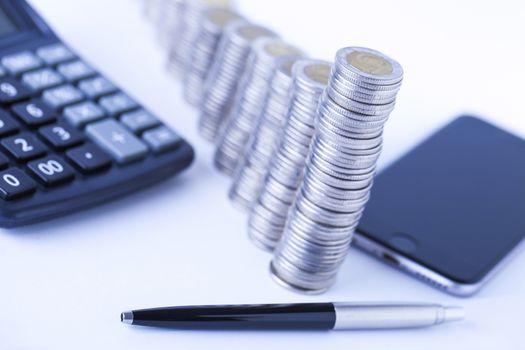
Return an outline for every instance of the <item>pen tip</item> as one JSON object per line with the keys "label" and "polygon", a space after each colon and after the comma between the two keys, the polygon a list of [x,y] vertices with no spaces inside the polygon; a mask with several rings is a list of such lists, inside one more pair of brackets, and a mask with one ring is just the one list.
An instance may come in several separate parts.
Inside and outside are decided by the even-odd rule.
{"label": "pen tip", "polygon": [[121,313],[120,318],[122,323],[131,324],[133,323],[133,312],[131,311],[126,311]]}
{"label": "pen tip", "polygon": [[463,308],[454,306],[446,306],[448,307],[444,307],[445,315],[444,320],[445,322],[450,321],[457,321],[461,320],[465,318],[465,312]]}

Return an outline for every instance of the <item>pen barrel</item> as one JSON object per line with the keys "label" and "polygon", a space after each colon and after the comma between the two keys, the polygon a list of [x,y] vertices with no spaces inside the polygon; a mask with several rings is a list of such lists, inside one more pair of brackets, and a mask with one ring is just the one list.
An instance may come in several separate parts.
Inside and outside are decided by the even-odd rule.
{"label": "pen barrel", "polygon": [[373,304],[347,303],[334,303],[336,315],[335,330],[364,329],[386,329],[407,328],[426,327],[436,325],[444,322],[446,317],[445,308],[437,304]]}
{"label": "pen barrel", "polygon": [[330,303],[310,303],[306,304],[239,305],[201,306],[177,307],[137,310],[133,310],[133,325],[147,326],[180,329],[193,329],[222,330],[226,329],[279,330],[307,329],[318,330],[328,330],[333,329],[335,322],[334,304]]}

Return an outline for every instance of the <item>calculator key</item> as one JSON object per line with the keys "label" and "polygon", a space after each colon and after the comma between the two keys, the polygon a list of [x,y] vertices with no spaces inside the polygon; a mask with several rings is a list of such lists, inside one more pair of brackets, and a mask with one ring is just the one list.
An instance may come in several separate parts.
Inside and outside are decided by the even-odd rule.
{"label": "calculator key", "polygon": [[68,80],[70,81],[74,81],[89,77],[96,73],[92,68],[82,61],[79,60],[75,61],[62,64],[57,67],[58,72]]}
{"label": "calculator key", "polygon": [[137,103],[124,93],[119,93],[101,98],[99,104],[106,110],[109,115],[114,116],[138,107]]}
{"label": "calculator key", "polygon": [[29,87],[34,90],[39,90],[55,86],[60,84],[64,81],[63,77],[53,70],[49,68],[45,68],[34,71],[26,73],[22,75],[22,82]]}
{"label": "calculator key", "polygon": [[18,101],[29,97],[31,94],[30,90],[15,80],[14,79],[5,77],[0,79],[0,103],[9,103]]}
{"label": "calculator key", "polygon": [[116,91],[117,88],[111,82],[106,79],[102,77],[98,76],[99,77],[92,78],[85,80],[79,82],[78,86],[81,91],[87,96],[91,98],[97,98],[103,95],[105,95]]}
{"label": "calculator key", "polygon": [[66,155],[75,165],[79,167],[82,171],[87,173],[99,170],[107,167],[111,165],[111,159],[108,155],[95,145],[91,144],[86,144],[67,151]]}
{"label": "calculator key", "polygon": [[9,160],[6,155],[4,155],[1,151],[0,153],[0,169],[6,168],[9,163]]}
{"label": "calculator key", "polygon": [[43,93],[43,100],[50,106],[54,108],[60,108],[73,103],[80,102],[84,97],[82,93],[76,88],[71,85],[63,85],[58,87],[46,90]]}
{"label": "calculator key", "polygon": [[86,133],[90,139],[109,153],[119,163],[126,163],[144,158],[149,150],[144,143],[133,134],[116,121],[112,119],[105,120],[90,124],[86,128]]}
{"label": "calculator key", "polygon": [[55,121],[56,119],[55,115],[53,110],[42,102],[36,100],[34,101],[26,102],[15,104],[12,108],[13,113],[25,123],[30,126],[37,126]]}
{"label": "calculator key", "polygon": [[17,75],[24,72],[41,67],[43,62],[37,56],[32,53],[28,51],[24,51],[12,55],[4,56],[1,60],[2,65],[7,69],[7,71],[13,75]]}
{"label": "calculator key", "polygon": [[29,194],[35,191],[36,187],[36,183],[26,174],[20,170],[16,168],[11,168],[0,173],[0,197],[5,200],[9,200],[25,195]]}
{"label": "calculator key", "polygon": [[56,156],[50,156],[29,162],[27,166],[34,175],[38,179],[47,186],[51,186],[71,180],[74,178],[75,172],[71,166]]}
{"label": "calculator key", "polygon": [[36,52],[37,56],[44,61],[47,65],[54,65],[58,63],[72,59],[75,57],[74,53],[68,48],[62,44],[53,44],[49,45],[39,48]]}
{"label": "calculator key", "polygon": [[175,148],[182,140],[180,136],[170,129],[164,126],[162,126],[151,130],[147,131],[143,134],[143,138],[150,147],[155,153],[159,153],[165,151]]}
{"label": "calculator key", "polygon": [[14,120],[10,115],[10,114],[5,111],[0,109],[0,137],[14,133],[18,131],[20,126],[19,123]]}
{"label": "calculator key", "polygon": [[89,123],[105,118],[105,112],[97,105],[91,101],[87,101],[79,104],[73,105],[64,109],[64,116],[67,121],[71,124],[77,127],[82,127]]}
{"label": "calculator key", "polygon": [[64,123],[59,123],[47,126],[46,126],[39,129],[39,133],[47,141],[56,148],[62,149],[70,147],[81,143],[84,139],[83,135],[79,131],[72,127]]}
{"label": "calculator key", "polygon": [[14,157],[18,160],[23,161],[33,159],[45,154],[47,150],[46,146],[40,141],[34,137],[30,132],[24,132],[4,139],[0,142],[3,147]]}
{"label": "calculator key", "polygon": [[134,111],[123,114],[120,120],[123,124],[135,133],[139,133],[145,130],[156,126],[160,124],[160,121],[155,117],[146,111],[142,109],[140,110]]}

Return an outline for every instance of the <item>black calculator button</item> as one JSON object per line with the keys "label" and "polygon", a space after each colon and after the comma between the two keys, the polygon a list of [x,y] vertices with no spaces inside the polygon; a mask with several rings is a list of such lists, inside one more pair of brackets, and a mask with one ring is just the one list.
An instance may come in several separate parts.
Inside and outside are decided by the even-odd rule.
{"label": "black calculator button", "polygon": [[36,52],[37,56],[44,61],[47,65],[54,65],[74,58],[75,56],[73,52],[63,44],[57,43],[59,44],[53,44],[49,45],[39,48]]}
{"label": "black calculator button", "polygon": [[84,139],[81,133],[74,128],[64,123],[58,123],[52,125],[46,126],[39,129],[39,133],[52,145],[56,148],[62,149],[70,147],[81,143]]}
{"label": "black calculator button", "polygon": [[56,109],[64,107],[64,106],[79,102],[83,100],[84,96],[81,91],[73,86],[68,84],[69,85],[64,85],[54,88],[49,89],[44,91],[42,95],[44,102],[51,107]]}
{"label": "black calculator button", "polygon": [[92,68],[82,61],[76,59],[76,61],[60,64],[57,68],[58,72],[63,76],[69,81],[74,81],[89,77],[96,73]]}
{"label": "black calculator button", "polygon": [[5,56],[1,60],[2,65],[7,69],[7,71],[13,75],[17,75],[21,73],[41,67],[43,63],[38,57],[29,51],[21,52]]}
{"label": "black calculator button", "polygon": [[0,169],[6,168],[9,163],[9,159],[1,152],[0,153]]}
{"label": "black calculator button", "polygon": [[68,181],[74,178],[75,172],[73,168],[68,164],[66,162],[55,156],[49,156],[47,157],[29,162],[27,166],[35,176],[47,186],[51,186]]}
{"label": "black calculator button", "polygon": [[5,200],[10,200],[34,192],[36,188],[36,184],[30,177],[20,170],[16,168],[11,168],[0,173],[0,197]]}
{"label": "black calculator button", "polygon": [[0,136],[3,136],[11,134],[19,130],[20,125],[6,112],[2,110],[0,110]]}
{"label": "black calculator button", "polygon": [[31,94],[30,90],[12,78],[5,77],[0,79],[0,103],[9,103],[18,101],[29,97]]}
{"label": "black calculator button", "polygon": [[92,144],[86,144],[67,151],[66,156],[78,166],[82,171],[87,173],[99,170],[109,166],[111,163],[111,159],[106,153],[96,146]]}
{"label": "black calculator button", "polygon": [[29,160],[40,156],[45,154],[47,150],[45,145],[31,134],[27,132],[25,132],[17,135],[6,138],[1,141],[1,145],[17,160],[22,161]]}
{"label": "black calculator button", "polygon": [[56,118],[52,109],[40,101],[31,101],[17,104],[12,107],[12,110],[16,116],[17,116],[29,126],[37,126],[55,121]]}
{"label": "black calculator button", "polygon": [[29,87],[33,90],[40,90],[59,85],[64,82],[64,78],[55,71],[49,68],[45,68],[23,74],[21,79],[24,84]]}

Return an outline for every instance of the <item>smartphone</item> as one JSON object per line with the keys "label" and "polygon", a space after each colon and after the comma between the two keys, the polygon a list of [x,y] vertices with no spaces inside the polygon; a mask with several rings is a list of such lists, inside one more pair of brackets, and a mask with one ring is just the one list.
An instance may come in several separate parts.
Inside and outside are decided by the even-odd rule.
{"label": "smartphone", "polygon": [[354,239],[355,246],[424,281],[449,293],[460,296],[469,296],[478,291],[514,252],[520,251],[525,234],[525,141],[482,120],[471,116],[464,116],[456,119],[379,174],[375,181],[371,197],[360,223]]}

